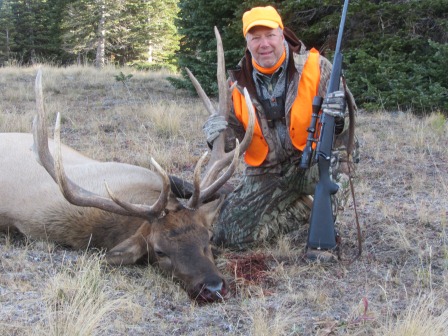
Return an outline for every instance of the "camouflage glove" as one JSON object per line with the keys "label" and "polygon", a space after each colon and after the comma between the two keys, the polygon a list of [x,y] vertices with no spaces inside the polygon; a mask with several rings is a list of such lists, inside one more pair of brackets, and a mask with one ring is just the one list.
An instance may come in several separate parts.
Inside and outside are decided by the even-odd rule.
{"label": "camouflage glove", "polygon": [[224,116],[215,114],[212,114],[207,120],[204,124],[202,129],[203,129],[205,135],[208,143],[211,145],[215,139],[219,136],[220,132],[221,132],[226,129],[228,124]]}
{"label": "camouflage glove", "polygon": [[336,118],[343,118],[345,114],[346,104],[345,95],[344,91],[336,91],[331,93],[326,96],[322,105],[322,110],[323,112]]}

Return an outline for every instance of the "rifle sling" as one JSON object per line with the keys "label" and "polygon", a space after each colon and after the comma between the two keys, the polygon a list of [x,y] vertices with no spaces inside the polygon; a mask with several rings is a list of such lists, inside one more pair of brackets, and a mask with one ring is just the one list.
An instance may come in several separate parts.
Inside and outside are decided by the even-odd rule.
{"label": "rifle sling", "polygon": [[346,85],[345,77],[341,77],[346,95],[347,105],[349,113],[349,136],[348,143],[346,147],[348,161],[347,163],[349,179],[350,188],[353,201],[353,205],[354,209],[356,226],[357,230],[358,246],[358,253],[353,259],[348,262],[348,266],[351,264],[361,256],[362,252],[362,235],[357,208],[355,195],[354,186],[352,179],[352,169],[354,169],[353,162],[351,159],[355,144],[355,114],[356,106],[353,97],[349,92]]}

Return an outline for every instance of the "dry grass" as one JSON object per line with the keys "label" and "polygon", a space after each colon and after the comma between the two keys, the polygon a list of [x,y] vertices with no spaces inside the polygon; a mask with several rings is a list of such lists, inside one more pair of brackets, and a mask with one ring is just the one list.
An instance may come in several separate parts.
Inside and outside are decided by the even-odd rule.
{"label": "dry grass", "polygon": [[57,273],[52,277],[44,290],[43,296],[47,318],[44,325],[38,329],[37,334],[62,335],[90,335],[102,331],[107,330],[107,326],[100,322],[109,315],[111,317],[127,303],[127,294],[123,297],[113,297],[117,294],[108,295],[108,273],[101,270],[102,258],[94,255],[83,255],[77,259],[75,265],[68,265]]}
{"label": "dry grass", "polygon": [[[281,237],[270,245],[244,253],[222,252],[216,262],[233,287],[233,295],[223,303],[199,306],[193,303],[176,283],[153,268],[140,266],[109,268],[101,267],[101,255],[91,251],[71,251],[47,242],[29,241],[23,237],[0,233],[0,335],[217,335],[444,335],[448,329],[448,247],[447,211],[448,207],[448,127],[446,118],[437,112],[421,119],[405,113],[361,113],[358,117],[358,134],[361,144],[361,162],[357,170],[356,187],[357,204],[363,229],[364,249],[362,258],[350,265],[345,262],[333,265],[308,264],[301,259],[306,240],[306,227]],[[198,99],[169,86],[165,73],[145,73],[127,69],[107,68],[103,71],[82,67],[55,68],[43,66],[45,104],[52,124],[56,112],[62,112],[62,138],[65,143],[98,160],[114,160],[149,167],[149,156],[154,156],[168,172],[190,179],[196,161],[207,148],[200,128],[208,115]],[[36,68],[0,68],[0,132],[29,132],[34,111],[34,79]],[[357,253],[352,201],[341,218],[340,232],[343,239],[343,258],[346,262]],[[134,76],[125,83],[114,80],[120,72]]]}
{"label": "dry grass", "polygon": [[386,324],[376,332],[377,335],[386,336],[429,335],[444,335],[448,329],[448,311],[445,307],[441,309],[439,305],[447,304],[445,302],[441,302],[432,295],[426,296],[425,295],[413,299],[409,307],[396,318],[392,316]]}

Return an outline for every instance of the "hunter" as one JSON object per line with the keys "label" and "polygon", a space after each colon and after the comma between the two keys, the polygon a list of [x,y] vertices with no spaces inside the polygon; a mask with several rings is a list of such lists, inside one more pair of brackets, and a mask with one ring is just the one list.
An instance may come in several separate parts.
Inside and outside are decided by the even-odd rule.
{"label": "hunter", "polygon": [[[274,7],[254,7],[243,15],[243,34],[246,40],[246,52],[236,69],[229,71],[229,82],[238,84],[232,94],[233,106],[229,120],[217,115],[211,115],[202,127],[210,147],[221,131],[225,131],[227,147],[231,148],[237,138],[242,140],[248,121],[248,113],[242,88],[247,88],[256,111],[257,117],[253,139],[244,156],[247,167],[239,184],[227,197],[214,227],[213,242],[219,246],[243,249],[257,243],[267,241],[281,234],[297,230],[309,220],[314,189],[318,179],[317,164],[308,169],[299,168],[300,158],[306,143],[312,112],[312,99],[317,95],[325,98],[321,110],[335,117],[335,144],[343,144],[348,124],[346,116],[346,99],[353,99],[350,93],[341,86],[340,90],[326,97],[327,85],[332,67],[331,63],[314,49],[308,50],[292,31],[283,25],[282,19]],[[333,152],[331,176],[340,188],[333,200],[334,218],[347,195],[348,177],[340,168],[341,154],[341,150]],[[312,256],[313,251],[307,251]]]}

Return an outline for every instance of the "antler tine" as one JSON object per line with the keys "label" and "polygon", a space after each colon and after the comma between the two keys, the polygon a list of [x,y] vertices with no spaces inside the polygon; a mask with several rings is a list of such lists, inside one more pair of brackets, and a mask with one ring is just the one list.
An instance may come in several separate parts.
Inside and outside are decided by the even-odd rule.
{"label": "antler tine", "polygon": [[[204,177],[201,184],[201,189],[207,188],[217,181],[217,178],[220,172],[228,165],[229,165],[234,157],[233,152],[225,153],[225,132],[222,132],[214,141],[210,159],[208,163]],[[217,43],[217,77],[219,101],[219,111],[216,113],[224,116],[228,121],[231,107],[231,97],[225,70],[225,61],[223,43],[219,31],[215,25],[214,30]],[[227,181],[220,180],[222,185]]]}
{"label": "antler tine", "polygon": [[198,81],[188,68],[185,68],[186,71],[189,77],[199,96],[203,102],[207,110],[210,114],[214,114],[217,112],[216,111],[211,102],[209,98]]}
{"label": "antler tine", "polygon": [[44,107],[43,99],[42,78],[42,70],[43,69],[39,68],[36,76],[35,83],[35,89],[36,103],[37,113],[33,121],[33,150],[36,156],[37,161],[43,166],[54,180],[56,180],[56,175],[54,169],[54,162],[53,158],[50,153],[48,145],[48,134],[46,122],[45,118],[46,118]]}
{"label": "antler tine", "polygon": [[198,161],[195,168],[194,173],[194,180],[193,184],[194,188],[193,193],[188,202],[187,205],[190,208],[195,208],[199,205],[200,195],[201,197],[200,182],[200,178],[201,170],[203,162],[206,157],[208,153],[206,152],[205,152]]}
{"label": "antler tine", "polygon": [[45,120],[46,116],[43,102],[42,83],[42,76],[41,69],[39,69],[36,78],[36,86],[35,90],[36,94],[37,114],[33,122],[33,136],[34,140],[33,149],[39,161],[53,179],[58,185],[65,198],[72,204],[85,207],[92,207],[122,215],[129,216],[140,217],[146,219],[150,217],[158,216],[164,209],[168,199],[170,187],[168,176],[158,164],[154,165],[161,176],[163,181],[163,187],[159,198],[153,206],[143,205],[133,205],[141,211],[129,211],[120,204],[126,204],[126,202],[117,203],[110,199],[93,193],[82,188],[76,184],[66,176],[62,162],[60,134],[60,116],[59,112],[56,119],[54,139],[56,144],[56,161],[51,155],[48,144],[47,127]]}
{"label": "antler tine", "polygon": [[222,40],[219,31],[215,25],[214,31],[217,42],[217,80],[219,96],[219,113],[223,115],[228,119],[229,114],[231,105],[230,95],[230,91],[228,87],[225,64],[224,50]]}
{"label": "antler tine", "polygon": [[237,165],[240,152],[240,145],[238,139],[236,139],[236,146],[232,153],[234,154],[231,163],[225,172],[213,183],[209,186],[203,189],[201,195],[199,202],[203,202],[219,190],[219,188],[227,182],[233,174],[235,170]]}
{"label": "antler tine", "polygon": [[158,216],[163,213],[167,205],[168,201],[170,186],[169,176],[168,175],[155,160],[154,158],[151,158],[151,163],[161,177],[162,179],[162,189],[158,199],[152,206],[138,204],[134,204],[121,200],[113,194],[108,185],[105,181],[105,186],[108,193],[112,200],[117,204],[129,212],[132,213],[141,214],[137,217],[147,218],[154,217]]}
{"label": "antler tine", "polygon": [[[218,87],[219,107],[217,114],[224,116],[227,121],[229,118],[231,103],[231,98],[228,86],[225,65],[224,49],[221,37],[219,31],[215,25],[214,29],[217,45],[217,81]],[[213,141],[213,148],[209,162],[207,166],[205,177],[201,184],[201,188],[210,184],[207,177],[208,173],[212,168],[216,162],[222,159],[223,155],[225,155],[225,132],[221,132],[217,138]],[[228,157],[227,164],[230,163],[231,158],[234,155],[230,154]],[[217,173],[225,167],[224,164]]]}
{"label": "antler tine", "polygon": [[[201,188],[207,188],[213,184],[219,174],[227,165],[232,164],[235,159],[234,152],[236,148],[232,151],[227,153],[222,152],[218,152],[217,148],[215,148],[215,143],[219,138],[214,142],[213,151],[214,154],[210,160],[205,176],[202,181]],[[255,111],[252,104],[250,96],[246,88],[244,88],[244,94],[249,113],[249,120],[245,135],[241,143],[239,150],[239,155],[245,152],[250,144],[253,136],[255,124]],[[212,161],[213,158],[216,161]]]}

